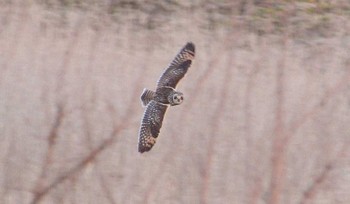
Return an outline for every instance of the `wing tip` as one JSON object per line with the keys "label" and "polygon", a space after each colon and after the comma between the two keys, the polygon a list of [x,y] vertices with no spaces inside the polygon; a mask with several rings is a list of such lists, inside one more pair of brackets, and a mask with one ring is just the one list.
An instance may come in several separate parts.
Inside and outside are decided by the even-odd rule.
{"label": "wing tip", "polygon": [[148,147],[141,145],[139,145],[138,148],[138,152],[142,154],[142,153],[150,151],[152,147]]}
{"label": "wing tip", "polygon": [[186,43],[188,44],[185,45],[185,49],[189,50],[193,52],[195,52],[195,46],[193,42],[190,41]]}

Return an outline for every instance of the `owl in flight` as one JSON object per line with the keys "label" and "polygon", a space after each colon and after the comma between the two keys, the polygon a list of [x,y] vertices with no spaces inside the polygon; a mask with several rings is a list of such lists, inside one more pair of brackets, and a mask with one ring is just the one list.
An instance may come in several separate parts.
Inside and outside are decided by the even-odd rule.
{"label": "owl in flight", "polygon": [[169,105],[173,106],[181,104],[184,99],[183,93],[179,92],[175,90],[176,86],[180,80],[184,77],[194,58],[195,54],[195,48],[194,43],[188,42],[180,51],[173,60],[168,67],[163,73],[157,82],[157,86],[155,91],[144,89],[141,95],[141,99],[143,106],[147,106],[143,116],[139,133],[138,151],[141,153],[148,151],[152,148],[155,143],[160,131],[165,113]]}

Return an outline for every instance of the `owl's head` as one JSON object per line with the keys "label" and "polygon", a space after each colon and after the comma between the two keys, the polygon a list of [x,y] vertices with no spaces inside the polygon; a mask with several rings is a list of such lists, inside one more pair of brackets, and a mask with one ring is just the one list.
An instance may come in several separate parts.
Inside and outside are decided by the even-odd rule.
{"label": "owl's head", "polygon": [[168,99],[171,106],[173,106],[181,104],[183,101],[184,100],[183,93],[179,92],[174,92],[173,94],[169,95],[169,98]]}

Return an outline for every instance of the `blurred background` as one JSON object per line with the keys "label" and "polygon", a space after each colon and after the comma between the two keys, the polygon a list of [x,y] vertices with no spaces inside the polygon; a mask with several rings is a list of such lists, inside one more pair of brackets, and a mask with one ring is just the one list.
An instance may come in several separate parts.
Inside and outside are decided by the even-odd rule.
{"label": "blurred background", "polygon": [[[237,0],[147,1],[133,0],[0,0],[0,203],[68,203],[236,203],[263,204],[350,203],[350,0]],[[196,44],[196,58],[188,73],[177,88],[186,95],[184,103],[168,110],[157,143],[149,153],[140,154],[137,150],[138,131],[143,111],[139,97],[144,88],[154,89],[158,78],[177,53],[189,40]]]}

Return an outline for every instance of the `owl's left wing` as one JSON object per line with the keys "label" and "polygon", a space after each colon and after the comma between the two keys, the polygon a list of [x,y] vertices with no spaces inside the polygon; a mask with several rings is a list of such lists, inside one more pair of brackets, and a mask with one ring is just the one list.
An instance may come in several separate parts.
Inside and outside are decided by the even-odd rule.
{"label": "owl's left wing", "polygon": [[180,80],[184,77],[194,58],[195,54],[195,47],[193,43],[189,42],[180,50],[180,51],[176,56],[175,58],[161,76],[159,80],[158,79],[157,87],[169,86],[173,88],[176,88],[176,86]]}
{"label": "owl's left wing", "polygon": [[157,136],[158,137],[164,116],[168,106],[157,102],[153,100],[149,102],[144,113],[143,120],[142,118],[139,134],[138,151],[141,153],[148,151],[152,148],[156,141]]}

